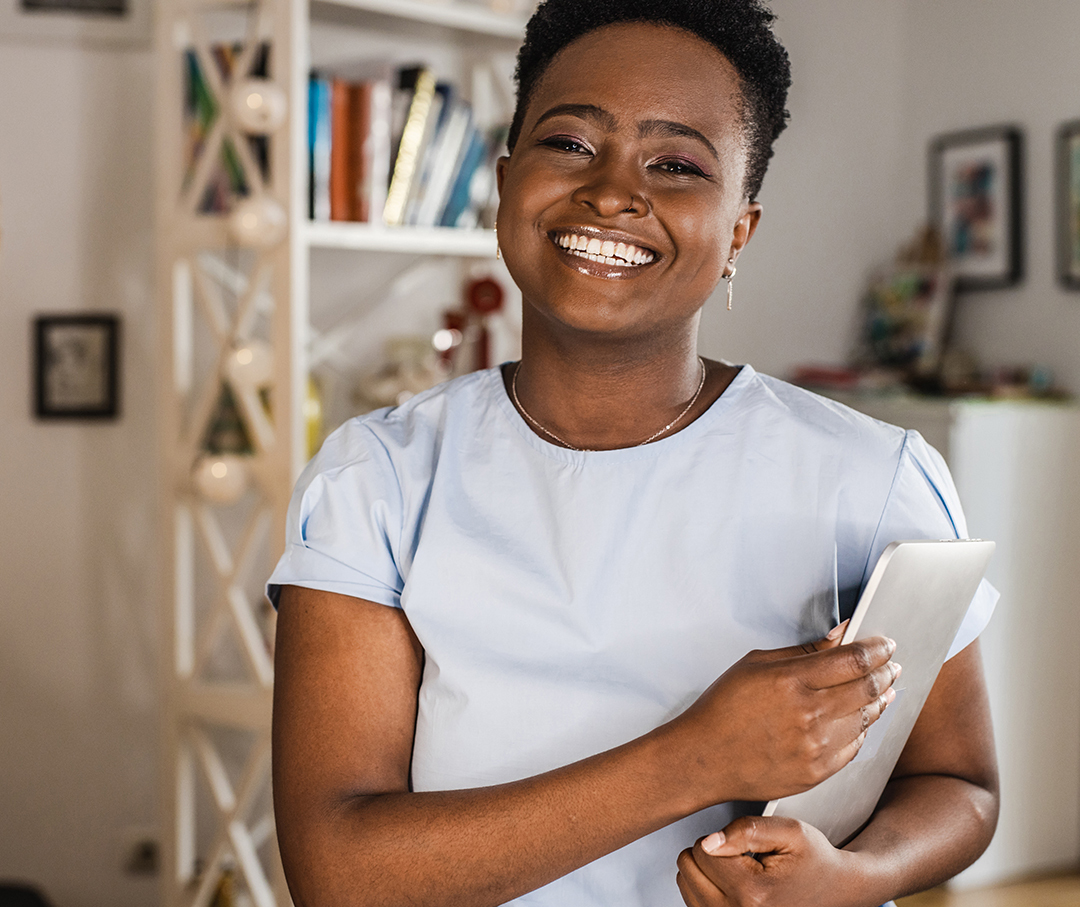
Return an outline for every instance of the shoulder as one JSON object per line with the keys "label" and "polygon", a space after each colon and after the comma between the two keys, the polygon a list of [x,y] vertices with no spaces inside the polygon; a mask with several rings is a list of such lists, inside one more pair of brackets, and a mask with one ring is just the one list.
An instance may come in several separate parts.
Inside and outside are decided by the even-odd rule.
{"label": "shoulder", "polygon": [[762,373],[751,372],[740,397],[739,416],[748,426],[785,436],[789,443],[803,442],[831,451],[846,461],[897,461],[913,434],[897,426],[882,422],[839,402]]}

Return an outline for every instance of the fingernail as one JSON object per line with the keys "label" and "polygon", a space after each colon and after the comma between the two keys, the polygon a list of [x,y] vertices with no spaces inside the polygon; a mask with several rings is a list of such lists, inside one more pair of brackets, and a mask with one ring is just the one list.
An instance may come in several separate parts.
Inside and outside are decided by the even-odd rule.
{"label": "fingernail", "polygon": [[886,707],[894,701],[897,695],[895,690],[890,687],[884,695],[885,697],[885,703]]}
{"label": "fingernail", "polygon": [[896,644],[895,640],[891,639],[892,638],[887,638],[887,642],[889,646],[890,654],[895,652],[897,644]]}
{"label": "fingernail", "polygon": [[830,640],[834,640],[840,637],[845,630],[850,620],[846,620],[841,623],[829,631],[826,638]]}
{"label": "fingernail", "polygon": [[721,848],[725,842],[725,837],[722,832],[715,832],[706,837],[702,842],[702,848],[706,853],[713,854],[717,853]]}

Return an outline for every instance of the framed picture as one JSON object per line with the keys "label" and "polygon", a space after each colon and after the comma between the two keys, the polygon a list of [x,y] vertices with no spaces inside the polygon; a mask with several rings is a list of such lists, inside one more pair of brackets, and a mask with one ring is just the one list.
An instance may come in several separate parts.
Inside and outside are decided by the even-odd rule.
{"label": "framed picture", "polygon": [[113,315],[84,314],[38,316],[34,323],[34,365],[35,413],[39,418],[52,419],[114,418],[118,415],[119,355],[119,319]]}
{"label": "framed picture", "polygon": [[90,44],[121,45],[149,45],[152,35],[153,0],[0,0],[0,36]]}
{"label": "framed picture", "polygon": [[1067,288],[1080,289],[1080,121],[1071,121],[1062,125],[1058,132],[1056,179],[1058,270],[1060,280]]}
{"label": "framed picture", "polygon": [[930,150],[930,195],[931,221],[939,231],[959,289],[993,289],[1015,285],[1022,276],[1022,135],[1016,127],[1000,126],[939,136],[932,142]]}

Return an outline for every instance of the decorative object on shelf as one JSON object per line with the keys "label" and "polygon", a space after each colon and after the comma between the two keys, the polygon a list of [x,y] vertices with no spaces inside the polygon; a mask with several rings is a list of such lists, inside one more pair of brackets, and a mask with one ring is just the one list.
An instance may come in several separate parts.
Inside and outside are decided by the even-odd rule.
{"label": "decorative object on shelf", "polygon": [[226,359],[225,368],[227,376],[234,386],[248,390],[257,391],[271,384],[273,373],[273,357],[270,345],[260,340],[250,340],[234,348]]}
{"label": "decorative object on shelf", "polygon": [[930,145],[930,199],[931,221],[943,239],[947,256],[952,264],[959,289],[993,289],[1015,285],[1022,276],[1022,134],[1018,128],[1009,125],[947,134],[937,137]]}
{"label": "decorative object on shelf", "polygon": [[239,500],[247,489],[250,481],[247,458],[236,454],[203,454],[196,462],[193,472],[194,486],[199,495],[208,502],[221,505],[232,504]]}
{"label": "decorative object on shelf", "polygon": [[324,439],[324,409],[322,389],[318,380],[313,376],[309,375],[306,388],[306,393],[303,409],[306,437],[306,451],[309,459],[317,453]]}
{"label": "decorative object on shelf", "polygon": [[1063,285],[1071,289],[1080,289],[1080,120],[1064,123],[1058,131],[1056,147],[1057,155],[1056,190],[1057,222],[1058,275]]}
{"label": "decorative object on shelf", "polygon": [[874,274],[864,298],[864,317],[855,361],[862,368],[890,369],[909,382],[924,384],[936,380],[947,341],[954,293],[951,266],[945,257],[942,242],[934,226],[921,229],[911,242],[900,250],[894,261]]}
{"label": "decorative object on shelf", "polygon": [[242,130],[252,134],[266,134],[276,131],[284,122],[287,111],[287,99],[283,90],[272,81],[261,77],[250,77],[238,81],[231,90],[230,97],[233,115]]}
{"label": "decorative object on shelf", "polygon": [[213,454],[227,453],[248,456],[254,454],[254,447],[237,401],[228,383],[222,383],[214,414],[208,425],[200,449]]}
{"label": "decorative object on shelf", "polygon": [[491,339],[489,318],[503,310],[504,292],[500,284],[489,276],[472,281],[467,285],[465,294],[466,308],[476,325],[476,337],[474,345],[474,368],[485,369],[491,366]]}
{"label": "decorative object on shelf", "polygon": [[35,413],[39,419],[100,419],[117,417],[119,408],[119,343],[120,321],[115,314],[47,314],[34,320],[34,367]]}
{"label": "decorative object on shelf", "polygon": [[230,232],[236,242],[245,247],[260,249],[267,249],[283,241],[288,232],[288,219],[284,207],[275,200],[264,194],[244,199],[236,205],[229,219]]}
{"label": "decorative object on shelf", "polygon": [[383,407],[400,405],[417,394],[432,387],[448,376],[430,338],[421,336],[403,336],[389,339],[385,345],[385,361],[379,369],[359,382],[353,396],[357,408],[364,412]]}

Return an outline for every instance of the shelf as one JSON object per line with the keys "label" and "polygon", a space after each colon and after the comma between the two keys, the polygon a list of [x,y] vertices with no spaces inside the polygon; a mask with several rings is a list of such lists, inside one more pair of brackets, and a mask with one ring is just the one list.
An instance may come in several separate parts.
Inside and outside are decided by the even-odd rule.
{"label": "shelf", "polygon": [[519,16],[498,13],[480,6],[461,2],[441,2],[421,0],[315,0],[315,4],[330,7],[346,8],[384,15],[399,19],[405,19],[470,33],[520,41],[523,37],[527,18]]}
{"label": "shelf", "polygon": [[442,227],[408,227],[388,228],[359,223],[331,222],[307,222],[303,229],[307,245],[312,248],[405,253],[409,254],[472,257],[494,257],[496,253],[496,240],[494,231],[478,229],[472,230]]}

